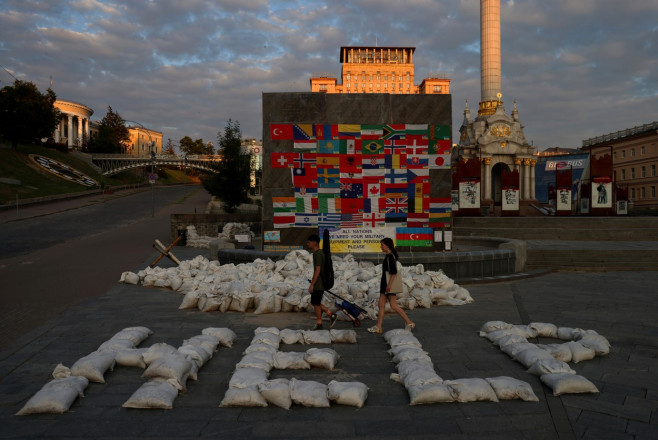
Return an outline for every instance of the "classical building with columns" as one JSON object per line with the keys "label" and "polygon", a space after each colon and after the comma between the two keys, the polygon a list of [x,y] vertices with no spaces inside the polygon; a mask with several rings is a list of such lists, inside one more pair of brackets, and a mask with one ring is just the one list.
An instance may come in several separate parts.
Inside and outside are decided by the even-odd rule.
{"label": "classical building with columns", "polygon": [[54,107],[58,109],[61,113],[61,117],[60,122],[53,135],[53,138],[56,143],[63,143],[67,144],[69,149],[76,149],[82,147],[85,140],[89,139],[90,131],[90,118],[94,113],[92,109],[82,104],[71,101],[59,100],[59,99],[54,102]]}
{"label": "classical building with columns", "polygon": [[460,129],[460,138],[458,146],[458,157],[462,159],[480,161],[482,181],[481,206],[500,205],[502,198],[501,176],[503,172],[519,171],[519,195],[521,204],[529,204],[535,201],[535,166],[538,160],[533,155],[534,149],[526,140],[515,102],[511,115],[506,114],[502,99],[501,82],[500,0],[481,0],[481,99],[476,117],[473,120],[467,101],[464,112],[464,119]]}

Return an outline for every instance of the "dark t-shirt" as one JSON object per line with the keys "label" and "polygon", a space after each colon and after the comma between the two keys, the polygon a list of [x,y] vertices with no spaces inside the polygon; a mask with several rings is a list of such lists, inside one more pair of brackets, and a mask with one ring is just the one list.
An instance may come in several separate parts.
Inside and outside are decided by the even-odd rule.
{"label": "dark t-shirt", "polygon": [[393,254],[389,252],[386,256],[382,264],[382,273],[380,285],[380,293],[386,293],[387,282],[386,277],[387,272],[392,275],[397,273],[397,267],[395,258]]}
{"label": "dark t-shirt", "polygon": [[322,278],[322,272],[324,265],[325,258],[323,250],[319,249],[313,253],[313,273],[315,273],[316,267],[320,266],[321,269],[320,274],[314,286],[313,285],[313,290],[324,290]]}

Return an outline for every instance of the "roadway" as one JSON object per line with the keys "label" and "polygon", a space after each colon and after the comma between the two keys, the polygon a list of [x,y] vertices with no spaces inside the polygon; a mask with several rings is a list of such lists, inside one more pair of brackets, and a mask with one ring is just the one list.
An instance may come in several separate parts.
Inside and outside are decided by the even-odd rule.
{"label": "roadway", "polygon": [[156,238],[165,243],[170,243],[169,216],[174,213],[204,213],[211,196],[201,186],[174,186],[158,188],[154,191],[145,190],[106,195],[100,195],[1,212],[0,220],[3,224],[0,230],[0,277],[3,281],[0,296],[0,349],[18,337],[43,324],[79,301],[104,295],[116,282],[123,271],[132,271],[143,262],[145,254],[152,252],[151,246]]}

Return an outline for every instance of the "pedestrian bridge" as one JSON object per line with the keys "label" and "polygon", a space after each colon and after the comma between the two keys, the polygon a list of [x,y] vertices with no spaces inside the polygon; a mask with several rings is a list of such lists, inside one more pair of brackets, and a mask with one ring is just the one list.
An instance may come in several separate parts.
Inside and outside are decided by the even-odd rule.
{"label": "pedestrian bridge", "polygon": [[135,168],[154,166],[177,166],[196,169],[214,173],[218,172],[212,166],[221,160],[219,155],[192,155],[182,156],[169,154],[141,155],[109,154],[93,154],[91,157],[92,163],[100,168],[103,175],[108,176],[127,170]]}

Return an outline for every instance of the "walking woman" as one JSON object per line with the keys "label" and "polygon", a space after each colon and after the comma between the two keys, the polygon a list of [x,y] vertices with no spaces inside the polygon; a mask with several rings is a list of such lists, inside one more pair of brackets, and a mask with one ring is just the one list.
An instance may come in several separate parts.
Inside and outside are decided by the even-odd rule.
{"label": "walking woman", "polygon": [[398,259],[398,254],[391,238],[386,237],[380,241],[381,250],[386,254],[382,267],[382,275],[380,285],[380,295],[378,303],[379,310],[377,325],[367,329],[372,333],[382,333],[382,327],[386,304],[388,301],[392,310],[401,316],[405,322],[405,329],[411,331],[415,328],[415,324],[408,317],[404,311],[397,303],[395,294],[402,293],[402,289],[401,274],[398,273],[396,263]]}

